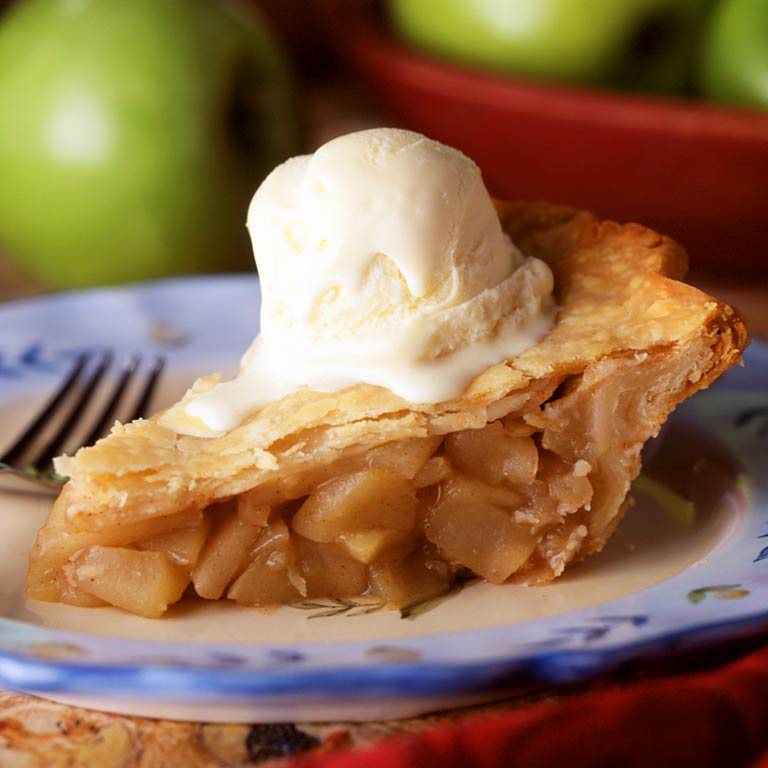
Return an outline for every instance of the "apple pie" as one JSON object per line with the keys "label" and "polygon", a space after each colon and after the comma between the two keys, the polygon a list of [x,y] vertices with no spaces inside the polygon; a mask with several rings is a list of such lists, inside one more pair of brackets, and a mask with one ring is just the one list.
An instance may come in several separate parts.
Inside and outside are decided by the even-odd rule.
{"label": "apple pie", "polygon": [[426,405],[410,403],[382,387],[362,384],[331,393],[301,389],[262,408],[234,429],[213,437],[185,435],[167,426],[188,401],[217,384],[218,376],[203,377],[165,415],[116,426],[107,438],[56,461],[57,472],[69,477],[35,543],[30,560],[26,588],[31,598],[88,606],[111,604],[143,616],[158,617],[187,593],[211,600],[226,598],[248,605],[274,605],[307,598],[364,596],[394,607],[408,606],[446,592],[454,581],[473,573],[493,583],[543,584],[559,576],[566,566],[602,549],[627,507],[630,484],[640,471],[640,451],[678,404],[738,361],[749,337],[735,310],[681,281],[687,266],[686,254],[674,241],[638,225],[601,221],[589,213],[537,203],[497,203],[503,228],[524,253],[544,260],[553,271],[559,312],[553,329],[534,347],[479,374],[457,399]]}

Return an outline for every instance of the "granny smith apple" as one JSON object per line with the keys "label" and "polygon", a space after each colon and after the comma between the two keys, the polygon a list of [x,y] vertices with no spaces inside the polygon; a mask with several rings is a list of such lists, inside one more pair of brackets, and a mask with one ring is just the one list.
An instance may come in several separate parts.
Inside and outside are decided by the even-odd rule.
{"label": "granny smith apple", "polygon": [[722,0],[712,15],[703,38],[701,54],[699,83],[702,95],[717,100],[756,106],[768,107],[768,0]]}
{"label": "granny smith apple", "polygon": [[260,181],[274,165],[297,150],[297,127],[289,75],[277,46],[252,8],[225,0],[20,0],[0,17],[0,249],[48,283],[60,287],[128,281],[178,273],[223,270],[252,264],[245,225],[248,202]]}
{"label": "granny smith apple", "polygon": [[686,85],[698,30],[710,0],[389,0],[390,15],[396,32],[407,42],[427,52],[494,71],[545,80],[676,93]]}

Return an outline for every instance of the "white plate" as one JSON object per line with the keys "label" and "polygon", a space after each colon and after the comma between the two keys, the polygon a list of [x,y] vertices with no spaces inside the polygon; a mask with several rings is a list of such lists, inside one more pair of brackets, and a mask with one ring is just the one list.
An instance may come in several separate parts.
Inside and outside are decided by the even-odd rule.
{"label": "white plate", "polygon": [[[6,544],[0,566],[0,684],[67,702],[138,715],[203,720],[325,720],[399,717],[496,697],[511,690],[581,679],[657,656],[755,632],[768,628],[768,392],[768,348],[755,343],[746,355],[747,367],[730,372],[712,389],[693,398],[676,414],[649,458],[648,475],[637,488],[638,502],[604,551],[572,569],[552,585],[536,588],[473,583],[408,615],[340,602],[287,607],[267,613],[222,603],[197,603],[175,607],[164,620],[148,620],[110,608],[88,609],[31,601],[24,597],[23,580],[28,549],[51,501],[17,494],[1,494],[0,535]],[[174,280],[120,289],[56,295],[0,306],[0,453],[32,416],[81,350],[111,348],[123,356],[134,352],[166,354],[170,364],[154,404],[157,408],[173,401],[196,375],[218,370],[230,375],[258,327],[258,283],[249,276]],[[672,503],[661,482],[698,499],[695,509]]]}

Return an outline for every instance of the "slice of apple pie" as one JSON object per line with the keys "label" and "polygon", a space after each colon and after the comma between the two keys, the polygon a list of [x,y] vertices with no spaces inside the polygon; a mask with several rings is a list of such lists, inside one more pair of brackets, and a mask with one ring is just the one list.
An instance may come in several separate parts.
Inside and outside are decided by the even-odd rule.
{"label": "slice of apple pie", "polygon": [[640,471],[640,450],[677,404],[738,361],[747,341],[745,326],[732,308],[679,281],[686,270],[686,253],[672,241],[638,225],[600,221],[591,214],[543,204],[503,203],[496,205],[503,229],[521,250],[546,262],[553,272],[558,313],[555,324],[539,343],[505,362],[487,367],[456,399],[417,405],[380,386],[358,384],[327,393],[303,388],[265,405],[233,428],[210,435],[185,434],[171,425],[184,422],[186,404],[217,385],[217,377],[200,378],[180,402],[160,416],[115,427],[109,437],[56,462],[57,472],[70,477],[37,538],[30,561],[26,588],[32,598],[89,606],[111,604],[145,616],[160,616],[187,591],[206,599],[228,598],[249,606],[285,603],[308,597],[371,596],[393,606],[406,606],[447,591],[454,580],[472,572],[491,582],[545,583],[561,574],[565,566],[601,549],[627,508],[630,483]]}

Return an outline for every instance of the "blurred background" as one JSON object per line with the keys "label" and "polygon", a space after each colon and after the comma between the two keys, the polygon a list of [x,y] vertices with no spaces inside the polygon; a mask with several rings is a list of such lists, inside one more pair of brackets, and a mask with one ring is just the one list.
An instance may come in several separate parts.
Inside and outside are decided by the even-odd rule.
{"label": "blurred background", "polygon": [[689,250],[695,279],[764,284],[768,271],[768,1],[762,0],[167,0],[0,0],[0,299],[43,291],[138,281],[171,275],[254,269],[244,225],[249,198],[269,170],[290,155],[311,151],[335,135],[384,124],[411,128],[461,149],[479,163],[491,192],[505,198],[543,199],[593,210],[601,216],[642,222],[678,239]]}

